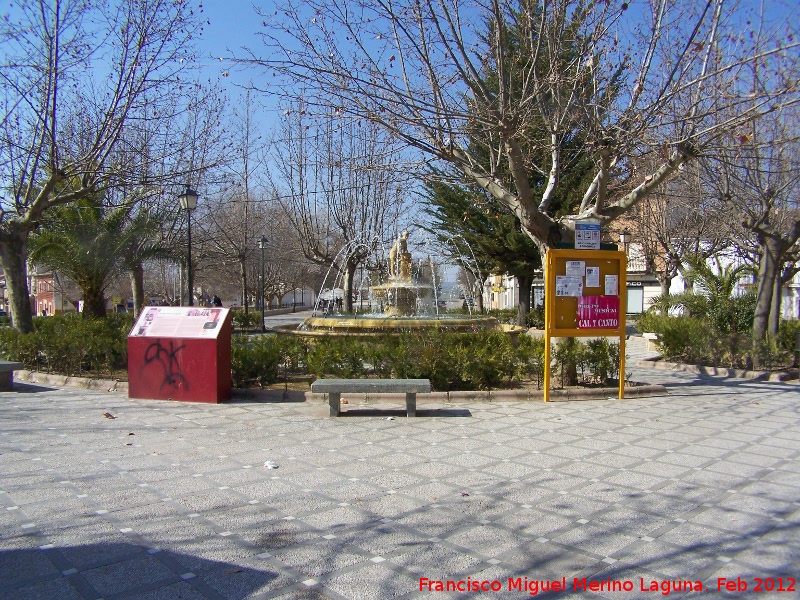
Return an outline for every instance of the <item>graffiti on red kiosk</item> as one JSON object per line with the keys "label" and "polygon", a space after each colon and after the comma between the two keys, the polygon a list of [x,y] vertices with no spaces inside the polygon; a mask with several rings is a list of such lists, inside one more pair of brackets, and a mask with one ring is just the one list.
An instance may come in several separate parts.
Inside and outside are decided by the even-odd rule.
{"label": "graffiti on red kiosk", "polygon": [[178,355],[185,347],[184,343],[176,346],[176,342],[171,340],[167,342],[167,345],[162,345],[161,340],[157,340],[149,345],[145,352],[141,374],[155,364],[160,365],[163,377],[161,385],[161,390],[168,389],[189,389],[188,381],[182,374]]}

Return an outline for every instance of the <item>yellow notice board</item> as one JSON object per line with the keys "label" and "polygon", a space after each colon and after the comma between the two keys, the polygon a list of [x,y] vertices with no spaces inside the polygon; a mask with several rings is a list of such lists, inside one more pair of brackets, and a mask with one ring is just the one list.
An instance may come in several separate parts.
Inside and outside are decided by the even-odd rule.
{"label": "yellow notice board", "polygon": [[[618,398],[624,398],[626,286],[626,256],[624,252],[605,250],[552,249],[547,252],[545,262],[545,364],[550,365],[550,342],[552,337],[618,337],[620,348],[619,385]],[[544,374],[544,400],[549,401],[550,371],[547,367]]]}

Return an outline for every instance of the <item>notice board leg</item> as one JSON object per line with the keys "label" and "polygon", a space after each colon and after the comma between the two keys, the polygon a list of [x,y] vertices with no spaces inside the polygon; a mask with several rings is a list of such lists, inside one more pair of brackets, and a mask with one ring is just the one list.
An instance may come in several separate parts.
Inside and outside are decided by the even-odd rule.
{"label": "notice board leg", "polygon": [[545,334],[544,343],[545,341],[544,352],[544,370],[543,377],[544,381],[543,398],[545,402],[549,402],[550,382],[550,366],[551,356],[550,349],[550,337]]}
{"label": "notice board leg", "polygon": [[619,371],[619,384],[618,399],[624,399],[625,382],[626,376],[625,372],[626,364],[625,360],[626,346],[626,335],[620,335],[619,352],[620,356]]}

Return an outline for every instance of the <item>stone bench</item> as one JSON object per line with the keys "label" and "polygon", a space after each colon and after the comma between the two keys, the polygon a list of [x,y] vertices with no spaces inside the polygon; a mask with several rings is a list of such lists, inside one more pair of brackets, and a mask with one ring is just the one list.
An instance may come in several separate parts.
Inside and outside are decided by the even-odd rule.
{"label": "stone bench", "polygon": [[13,371],[23,369],[23,364],[19,362],[5,361],[0,361],[0,391],[9,391],[13,389]]}
{"label": "stone bench", "polygon": [[431,391],[430,381],[426,379],[319,379],[311,384],[311,392],[328,394],[330,416],[340,416],[341,393],[405,393],[407,417],[416,417],[416,393],[427,393]]}

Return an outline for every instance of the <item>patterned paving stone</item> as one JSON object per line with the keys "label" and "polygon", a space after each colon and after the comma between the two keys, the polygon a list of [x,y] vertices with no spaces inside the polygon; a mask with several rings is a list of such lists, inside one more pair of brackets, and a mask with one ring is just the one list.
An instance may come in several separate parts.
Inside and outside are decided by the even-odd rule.
{"label": "patterned paving stone", "polygon": [[[681,372],[641,371],[632,366],[633,378],[666,385],[669,395],[619,401],[462,403],[458,415],[393,420],[363,415],[333,420],[310,404],[239,401],[218,405],[129,400],[119,393],[19,385],[14,392],[0,394],[0,599],[52,598],[223,599],[346,600],[362,598],[463,599],[463,594],[434,593],[419,586],[420,578],[532,578],[701,579],[715,592],[716,578],[793,577],[800,560],[800,427],[796,385],[703,377]],[[472,593],[473,598],[527,598],[529,592]],[[629,365],[646,353],[639,340],[629,340]],[[597,593],[600,599],[636,597],[617,593]],[[585,598],[572,590],[558,598]],[[279,469],[265,469],[264,461],[278,462]]]}

